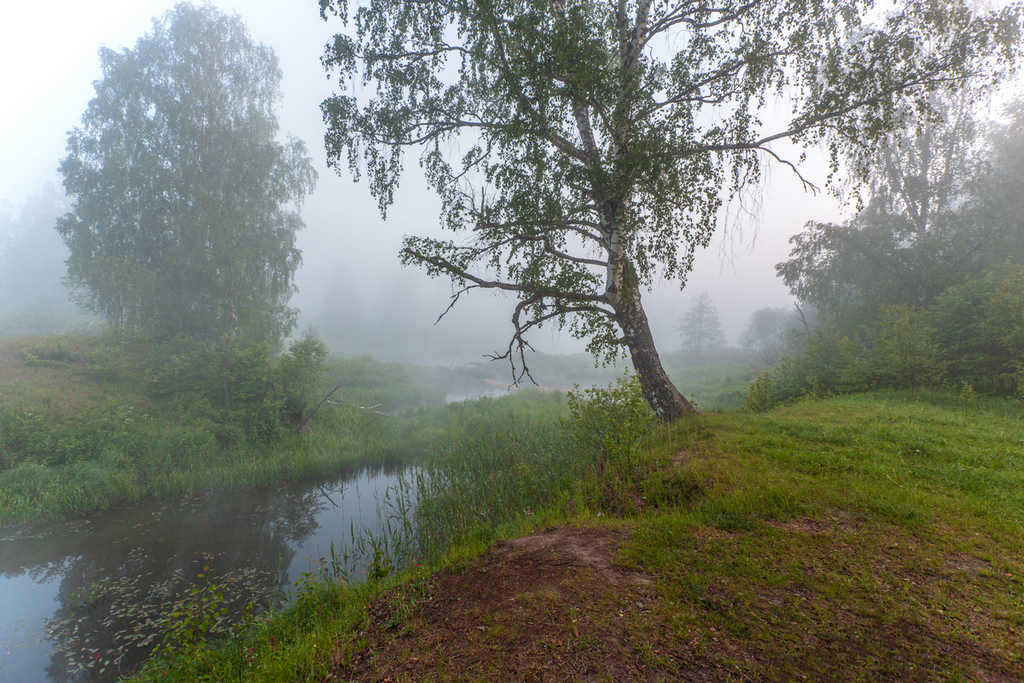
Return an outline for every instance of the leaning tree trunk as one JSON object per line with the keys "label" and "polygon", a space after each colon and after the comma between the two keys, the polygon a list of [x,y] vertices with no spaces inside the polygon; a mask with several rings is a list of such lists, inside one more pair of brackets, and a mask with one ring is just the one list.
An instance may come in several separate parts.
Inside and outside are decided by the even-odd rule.
{"label": "leaning tree trunk", "polygon": [[639,293],[633,292],[621,297],[615,308],[618,323],[623,332],[625,342],[630,352],[633,365],[641,384],[644,395],[658,416],[664,421],[672,421],[684,414],[697,412],[693,406],[672,383],[664,370],[654,343],[646,314],[642,306]]}

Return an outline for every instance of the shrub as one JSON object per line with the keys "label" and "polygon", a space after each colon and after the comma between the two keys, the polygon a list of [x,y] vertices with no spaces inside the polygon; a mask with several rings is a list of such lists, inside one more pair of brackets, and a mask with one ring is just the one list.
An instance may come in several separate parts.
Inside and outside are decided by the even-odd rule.
{"label": "shrub", "polygon": [[757,373],[754,379],[751,383],[746,398],[746,405],[747,409],[753,412],[763,412],[775,406],[777,403],[771,374],[769,370],[765,369]]}
{"label": "shrub", "polygon": [[956,384],[969,380],[976,388],[997,393],[1012,393],[1020,380],[1024,366],[1024,266],[1007,265],[993,270],[981,277],[951,288],[944,293],[930,312],[930,318],[938,347],[938,357],[943,363],[950,380]]}
{"label": "shrub", "polygon": [[894,388],[907,388],[915,390],[922,385],[937,382],[943,373],[938,357],[938,348],[926,323],[926,314],[921,311],[916,311],[905,305],[882,306],[880,323],[875,348],[875,362],[880,377]]}
{"label": "shrub", "polygon": [[278,379],[282,402],[283,417],[292,427],[297,427],[304,423],[316,397],[322,387],[328,353],[327,345],[317,336],[315,331],[309,330],[300,338],[291,343],[288,353],[283,355],[278,361],[276,374]]}
{"label": "shrub", "polygon": [[657,422],[656,417],[643,395],[638,377],[625,374],[607,388],[594,387],[580,391],[578,387],[569,393],[567,398],[570,414],[564,423],[572,440],[584,448],[596,450],[606,459],[614,460],[631,458],[643,438]]}
{"label": "shrub", "polygon": [[301,424],[321,387],[326,366],[327,348],[312,330],[291,344],[288,352],[274,359],[264,343],[233,349],[229,368],[226,362],[226,348],[219,344],[210,345],[188,338],[171,339],[154,352],[147,380],[154,396],[172,401],[184,422],[200,418],[207,422],[203,430],[213,435],[222,447],[231,447],[240,443],[269,444],[278,441],[286,431],[293,430]]}

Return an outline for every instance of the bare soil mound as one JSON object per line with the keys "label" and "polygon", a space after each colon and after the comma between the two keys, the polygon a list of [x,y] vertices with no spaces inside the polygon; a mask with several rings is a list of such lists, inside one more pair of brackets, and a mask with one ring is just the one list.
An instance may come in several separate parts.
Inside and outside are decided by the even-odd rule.
{"label": "bare soil mound", "polygon": [[[646,576],[620,567],[615,562],[620,544],[628,537],[628,530],[610,526],[583,528],[560,526],[522,538],[495,543],[484,555],[460,567],[444,569],[418,585],[405,586],[370,605],[369,627],[350,642],[363,646],[349,649],[343,643],[335,653],[329,680],[382,681],[602,681],[721,680],[724,671],[692,670],[695,654],[686,650],[686,643],[661,632],[662,620],[656,617],[659,599]],[[681,671],[677,662],[689,661],[689,671]]]}

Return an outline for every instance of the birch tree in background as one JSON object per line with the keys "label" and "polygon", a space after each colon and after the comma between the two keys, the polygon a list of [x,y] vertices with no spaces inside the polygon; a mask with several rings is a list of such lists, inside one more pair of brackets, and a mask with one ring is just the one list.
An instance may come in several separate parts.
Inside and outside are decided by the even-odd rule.
{"label": "birch tree in background", "polygon": [[707,292],[703,292],[692,299],[692,304],[685,316],[681,319],[678,328],[683,337],[683,349],[692,352],[694,361],[699,361],[702,352],[714,348],[720,348],[726,345],[726,340],[716,308]]}
{"label": "birch tree in background", "polygon": [[281,73],[273,50],[252,40],[242,19],[207,6],[179,3],[129,50],[100,49],[103,74],[79,126],[72,131],[60,170],[74,206],[57,224],[70,252],[67,277],[84,303],[117,330],[141,331],[163,340],[180,334],[206,340],[242,335],[248,341],[277,343],[294,328],[295,313],[287,304],[294,290],[293,277],[301,261],[294,237],[303,226],[298,210],[305,195],[311,192],[316,176],[301,140],[279,141],[275,109],[280,97]]}

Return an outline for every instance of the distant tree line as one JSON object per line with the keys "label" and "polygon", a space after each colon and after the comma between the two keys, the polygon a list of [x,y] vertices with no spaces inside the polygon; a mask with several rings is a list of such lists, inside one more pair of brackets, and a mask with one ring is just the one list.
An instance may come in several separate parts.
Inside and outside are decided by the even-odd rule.
{"label": "distant tree line", "polygon": [[752,312],[739,338],[737,347],[728,344],[716,306],[708,292],[702,292],[691,299],[691,305],[676,327],[681,336],[681,348],[686,363],[697,364],[721,361],[724,357],[733,361],[748,360],[756,367],[771,365],[792,352],[806,331],[815,323],[813,311],[806,312],[798,306],[792,307],[769,307],[758,309]]}
{"label": "distant tree line", "polygon": [[775,401],[811,393],[826,394],[885,387],[914,388],[945,383],[979,392],[1011,394],[1024,388],[1024,102],[1014,102],[997,122],[987,122],[978,114],[979,93],[967,89],[953,97],[932,96],[930,118],[923,124],[906,128],[875,156],[863,209],[843,224],[810,222],[792,240],[790,258],[775,267],[801,305],[815,310],[821,324],[793,341],[789,353],[760,378],[762,390],[769,385]]}

